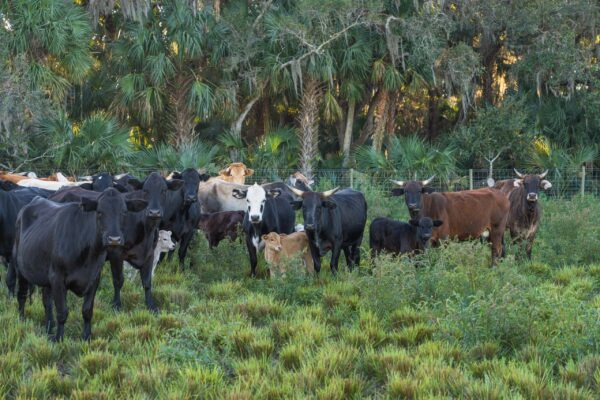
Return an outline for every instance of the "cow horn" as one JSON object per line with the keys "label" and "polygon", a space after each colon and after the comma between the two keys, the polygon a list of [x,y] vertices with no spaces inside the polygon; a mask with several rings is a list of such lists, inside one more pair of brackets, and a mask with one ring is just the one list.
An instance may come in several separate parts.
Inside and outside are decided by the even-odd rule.
{"label": "cow horn", "polygon": [[401,187],[404,186],[405,182],[403,181],[391,180],[393,183]]}
{"label": "cow horn", "polygon": [[524,178],[524,174],[521,174],[518,170],[517,171],[515,167],[514,170],[517,176],[522,179]]}
{"label": "cow horn", "polygon": [[546,170],[546,171],[539,175],[540,180],[541,179],[544,179],[548,173],[549,171],[550,170]]}
{"label": "cow horn", "polygon": [[297,189],[288,185],[285,185],[297,196],[302,197],[304,193],[304,191]]}
{"label": "cow horn", "polygon": [[339,187],[336,187],[336,188],[323,192],[322,195],[323,198],[327,198],[334,194],[335,193],[339,190]]}
{"label": "cow horn", "polygon": [[430,184],[433,180],[435,177],[435,175],[432,176],[428,179],[424,181],[422,181],[422,186],[426,186]]}

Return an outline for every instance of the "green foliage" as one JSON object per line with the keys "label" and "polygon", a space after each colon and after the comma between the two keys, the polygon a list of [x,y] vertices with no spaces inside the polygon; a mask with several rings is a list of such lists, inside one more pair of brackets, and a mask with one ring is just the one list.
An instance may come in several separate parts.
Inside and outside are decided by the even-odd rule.
{"label": "green foliage", "polygon": [[203,168],[212,173],[218,172],[215,164],[215,160],[219,150],[218,145],[211,146],[200,140],[189,143],[185,142],[178,149],[168,144],[159,144],[154,147],[145,150],[138,158],[135,163],[141,168],[148,170],[155,169],[165,171],[171,171],[176,170],[181,171],[187,168]]}

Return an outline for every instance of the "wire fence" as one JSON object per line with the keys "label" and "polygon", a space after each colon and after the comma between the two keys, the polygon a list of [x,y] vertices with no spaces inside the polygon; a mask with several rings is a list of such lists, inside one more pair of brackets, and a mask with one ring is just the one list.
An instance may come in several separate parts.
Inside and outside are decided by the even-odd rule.
{"label": "wire fence", "polygon": [[[322,169],[314,172],[315,189],[326,190],[337,186],[344,187],[351,187],[358,190],[375,192],[385,196],[389,194],[391,189],[396,187],[391,180],[428,179],[427,173],[407,175],[396,171],[377,171],[363,172],[353,169]],[[545,179],[549,180],[553,187],[545,192],[548,197],[571,197],[575,195],[591,194],[600,195],[600,168],[587,168],[583,167],[579,169],[554,169],[549,171]],[[436,175],[433,181],[430,185],[438,191],[458,191],[488,187],[489,170],[485,169],[468,169],[466,170],[458,170],[447,176]],[[252,176],[246,177],[246,183],[263,183],[277,181],[284,181],[297,170],[293,169],[257,169]],[[501,180],[517,178],[513,169],[493,169],[493,179],[497,182]],[[528,171],[524,170],[520,173],[538,173],[539,171]]]}

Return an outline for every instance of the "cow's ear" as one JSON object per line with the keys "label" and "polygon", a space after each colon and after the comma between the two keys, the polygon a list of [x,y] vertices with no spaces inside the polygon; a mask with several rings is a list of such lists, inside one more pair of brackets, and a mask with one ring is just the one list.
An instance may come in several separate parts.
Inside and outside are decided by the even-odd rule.
{"label": "cow's ear", "polygon": [[299,200],[295,201],[291,201],[290,203],[292,207],[294,210],[298,210],[302,208],[302,200]]}
{"label": "cow's ear", "polygon": [[133,200],[128,200],[127,199],[126,204],[128,211],[134,212],[138,212],[143,210],[147,207],[148,203],[146,200],[140,199],[131,199]]}
{"label": "cow's ear", "polygon": [[184,185],[184,181],[179,179],[172,179],[174,180],[167,181],[167,186],[169,190],[176,190],[180,188]]}
{"label": "cow's ear", "polygon": [[139,181],[138,179],[132,178],[127,181],[127,184],[134,188],[136,190],[141,190],[143,187],[143,182]]}
{"label": "cow's ear", "polygon": [[83,189],[89,190],[93,190],[92,185],[92,183],[82,183],[84,184],[80,184],[79,187]]}
{"label": "cow's ear", "polygon": [[245,176],[252,176],[254,174],[254,170],[249,168],[246,168],[245,171]]}
{"label": "cow's ear", "polygon": [[227,168],[220,171],[219,170],[219,175],[230,176],[231,172],[231,169],[232,168],[228,167]]}
{"label": "cow's ear", "polygon": [[513,186],[517,188],[520,187],[522,180],[518,179],[515,179],[513,183]]}
{"label": "cow's ear", "polygon": [[547,180],[542,180],[541,183],[542,188],[545,190],[547,190],[551,188],[552,186],[552,184]]}
{"label": "cow's ear", "polygon": [[247,190],[233,189],[232,194],[232,196],[238,199],[242,199],[246,198],[247,192]]}
{"label": "cow's ear", "polygon": [[200,181],[200,182],[204,182],[209,180],[210,179],[210,175],[206,174],[207,173],[203,173],[199,175]]}
{"label": "cow's ear", "polygon": [[113,183],[113,187],[118,191],[122,193],[127,193],[128,191],[126,187],[118,183]]}
{"label": "cow's ear", "polygon": [[415,219],[410,219],[409,222],[409,224],[416,227],[417,226],[419,226],[419,221]]}
{"label": "cow's ear", "polygon": [[272,189],[268,191],[267,194],[269,197],[276,198],[281,195],[282,192],[281,189]]}
{"label": "cow's ear", "polygon": [[395,188],[391,190],[392,196],[400,196],[404,195],[404,189],[402,188]]}
{"label": "cow's ear", "polygon": [[80,199],[80,206],[82,210],[87,212],[91,211],[95,211],[97,208],[98,203],[96,200],[92,200],[84,197]]}
{"label": "cow's ear", "polygon": [[430,194],[436,191],[435,190],[435,189],[431,187],[426,186],[422,188],[422,193]]}
{"label": "cow's ear", "polygon": [[443,221],[441,220],[434,220],[433,222],[433,226],[436,227],[438,227],[442,225],[443,223]]}
{"label": "cow's ear", "polygon": [[267,234],[263,234],[261,237],[262,241],[267,241],[268,237],[268,236]]}
{"label": "cow's ear", "polygon": [[322,202],[322,206],[327,208],[329,209],[333,209],[337,207],[337,204],[333,201],[330,200],[326,200]]}
{"label": "cow's ear", "polygon": [[173,171],[171,175],[171,179],[183,179],[181,173],[177,171]]}

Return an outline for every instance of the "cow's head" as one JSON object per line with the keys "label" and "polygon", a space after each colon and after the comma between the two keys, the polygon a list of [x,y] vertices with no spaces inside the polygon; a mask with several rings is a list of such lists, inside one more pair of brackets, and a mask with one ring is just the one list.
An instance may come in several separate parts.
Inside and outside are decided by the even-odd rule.
{"label": "cow's head", "polygon": [[311,191],[314,183],[314,179],[309,179],[298,171],[288,177],[288,185],[300,190],[305,191]]}
{"label": "cow's head", "polygon": [[261,223],[267,198],[277,198],[281,193],[281,189],[272,189],[267,191],[261,186],[256,183],[254,185],[250,186],[246,189],[233,189],[232,196],[238,199],[246,199],[247,207],[247,213],[249,221],[254,224]]}
{"label": "cow's head", "polygon": [[442,225],[444,221],[438,220],[433,220],[428,217],[424,217],[419,219],[411,219],[409,222],[412,226],[416,227],[417,232],[416,233],[417,240],[422,249],[427,247],[432,236],[433,230],[434,227],[438,227]]}
{"label": "cow's head", "polygon": [[518,177],[519,178],[514,180],[514,185],[517,189],[522,186],[526,195],[526,201],[533,204],[537,202],[539,190],[546,190],[551,189],[552,185],[549,181],[544,179],[549,171],[547,170],[541,174],[522,174],[515,169],[515,172]]}
{"label": "cow's head", "polygon": [[181,180],[175,179],[168,181],[157,172],[152,172],[142,183],[132,178],[127,183],[137,189],[141,187],[144,194],[144,198],[148,200],[147,216],[152,219],[159,220],[164,214],[164,209],[167,199],[167,190],[177,190],[183,186],[184,182]]}
{"label": "cow's head", "polygon": [[103,247],[112,246],[122,246],[124,243],[122,228],[126,222],[127,211],[137,212],[143,210],[149,203],[143,199],[127,199],[114,188],[108,188],[96,199],[82,198],[80,203],[83,210],[87,212],[96,212],[96,221],[97,233],[101,238]]}
{"label": "cow's head", "polygon": [[106,189],[113,186],[113,179],[112,175],[106,172],[103,172],[92,176],[91,190],[97,191],[98,192],[102,192]]}
{"label": "cow's head", "polygon": [[434,189],[428,186],[433,180],[435,176],[433,176],[428,179],[423,181],[397,181],[393,180],[391,181],[400,187],[392,190],[392,196],[400,196],[404,195],[407,207],[412,218],[416,218],[418,216],[422,206],[422,193],[430,193],[434,192]]}
{"label": "cow's head", "polygon": [[197,201],[198,197],[198,192],[200,181],[200,175],[197,170],[192,168],[188,168],[181,172],[173,172],[171,175],[171,179],[178,179],[183,181],[184,183],[182,194],[183,194],[184,206],[188,206]]}
{"label": "cow's head", "polygon": [[291,187],[289,187],[295,195],[301,199],[299,200],[291,202],[293,208],[297,210],[302,209],[304,222],[304,227],[305,231],[319,233],[321,229],[321,217],[323,209],[333,209],[337,207],[337,204],[330,197],[339,190],[339,187],[323,192],[304,191]]}
{"label": "cow's head", "polygon": [[175,249],[176,245],[172,240],[172,232],[170,231],[164,230],[160,230],[157,244],[157,248],[158,248],[160,252],[164,252],[171,251]]}
{"label": "cow's head", "polygon": [[240,162],[234,162],[236,163],[231,163],[228,167],[220,171],[219,175],[227,177],[230,177],[232,182],[243,184],[246,176],[252,176],[255,170],[247,168],[245,164]]}
{"label": "cow's head", "polygon": [[284,234],[279,234],[275,232],[270,232],[272,233],[262,235],[261,239],[265,242],[265,246],[272,250],[276,252],[281,252],[283,248],[281,242],[281,238],[287,236]]}

